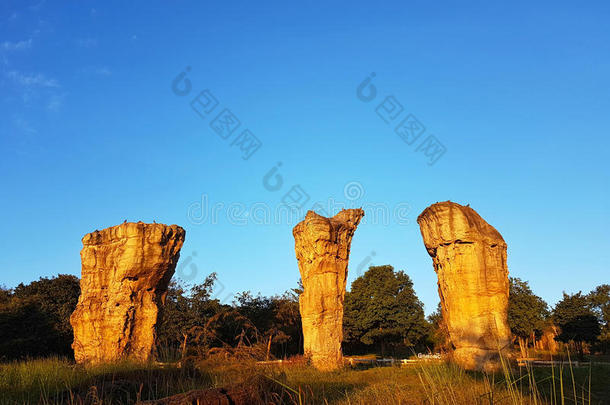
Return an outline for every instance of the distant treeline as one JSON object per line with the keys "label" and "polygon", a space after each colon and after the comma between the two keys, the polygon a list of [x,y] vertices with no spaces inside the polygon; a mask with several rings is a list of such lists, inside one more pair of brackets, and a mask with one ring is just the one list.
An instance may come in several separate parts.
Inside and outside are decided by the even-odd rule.
{"label": "distant treeline", "polygon": [[[158,329],[158,355],[165,359],[193,356],[207,356],[220,353],[227,356],[245,352],[259,359],[287,357],[302,354],[303,342],[298,300],[302,285],[280,295],[267,297],[246,292],[237,294],[232,305],[222,304],[214,295],[216,276],[213,272],[200,284],[187,286],[175,281],[170,284]],[[438,307],[430,317],[424,317],[423,305],[415,293],[411,279],[407,274],[386,265],[372,267],[362,276],[355,280],[345,298],[343,351],[347,354],[377,353],[386,356],[408,356],[414,352],[448,350],[452,348]],[[69,318],[77,303],[80,292],[78,277],[70,275],[60,275],[52,278],[42,278],[27,285],[21,284],[13,289],[0,288],[0,361],[54,355],[71,356],[73,336]],[[586,351],[607,353],[610,345],[610,285],[603,284],[587,294],[565,294],[553,309],[532,292],[526,281],[510,278],[509,323],[521,350],[533,345],[552,325],[558,327],[559,333],[555,339],[570,345],[581,355]]]}

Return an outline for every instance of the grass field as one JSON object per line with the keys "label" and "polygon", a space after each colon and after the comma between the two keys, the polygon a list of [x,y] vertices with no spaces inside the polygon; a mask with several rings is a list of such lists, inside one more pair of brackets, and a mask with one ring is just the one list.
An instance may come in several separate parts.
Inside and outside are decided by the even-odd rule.
{"label": "grass field", "polygon": [[227,363],[204,361],[196,362],[189,366],[120,364],[84,368],[64,359],[55,358],[11,363],[0,365],[0,403],[5,404],[131,404],[141,400],[157,399],[195,389],[228,386],[259,373],[285,387],[285,393],[277,403],[294,404],[605,404],[610,404],[610,366],[595,366],[584,368],[574,368],[567,364],[563,368],[509,369],[493,374],[470,373],[446,363],[433,363],[410,366],[406,368],[386,367],[363,369],[350,369],[329,373],[321,373],[303,364],[293,363],[282,366],[260,366],[253,363]]}

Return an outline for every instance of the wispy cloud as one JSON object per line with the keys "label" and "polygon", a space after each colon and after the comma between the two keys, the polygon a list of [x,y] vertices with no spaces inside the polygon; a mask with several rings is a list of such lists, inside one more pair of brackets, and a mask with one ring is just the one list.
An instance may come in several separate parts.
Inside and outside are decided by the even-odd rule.
{"label": "wispy cloud", "polygon": [[41,0],[39,2],[29,6],[28,8],[32,11],[36,12],[40,10],[43,6],[45,4],[46,0]]}
{"label": "wispy cloud", "polygon": [[102,76],[106,77],[112,75],[112,71],[106,66],[89,66],[81,69],[80,71],[84,74],[88,76]]}
{"label": "wispy cloud", "polygon": [[110,76],[112,73],[109,68],[108,68],[104,66],[103,67],[97,68],[94,72],[99,75],[104,76]]}
{"label": "wispy cloud", "polygon": [[60,86],[57,80],[52,78],[48,78],[44,75],[40,73],[34,74],[24,74],[17,71],[13,70],[6,73],[6,77],[10,79],[15,83],[21,86],[28,87],[39,87],[56,88],[60,87]]}
{"label": "wispy cloud", "polygon": [[13,123],[17,129],[24,133],[29,134],[36,134],[38,131],[33,127],[29,121],[20,116],[16,116],[14,117],[13,118]]}
{"label": "wispy cloud", "polygon": [[62,107],[64,103],[65,95],[61,94],[56,94],[51,96],[48,103],[47,104],[47,109],[50,111],[54,112],[58,112]]}
{"label": "wispy cloud", "polygon": [[17,41],[18,42],[5,41],[0,45],[1,49],[5,50],[6,51],[14,51],[23,50],[31,48],[32,44],[32,38],[31,38],[27,40]]}
{"label": "wispy cloud", "polygon": [[77,45],[84,48],[91,48],[97,46],[98,41],[94,38],[81,38],[76,40]]}

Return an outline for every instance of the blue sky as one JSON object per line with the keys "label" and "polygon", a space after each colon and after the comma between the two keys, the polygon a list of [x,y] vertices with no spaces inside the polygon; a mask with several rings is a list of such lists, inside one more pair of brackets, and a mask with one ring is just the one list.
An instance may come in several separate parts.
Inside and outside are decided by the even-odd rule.
{"label": "blue sky", "polygon": [[[607,162],[610,126],[610,6],[605,2],[529,2],[452,4],[351,2],[327,4],[304,2],[298,6],[280,2],[72,2],[68,3],[7,1],[0,4],[0,168],[2,173],[0,283],[8,287],[58,273],[80,274],[81,236],[126,220],[180,224],[188,231],[178,274],[195,283],[214,270],[219,275],[221,299],[230,301],[231,293],[248,290],[270,295],[294,287],[299,277],[291,230],[295,223],[282,219],[260,220],[260,215],[275,211],[299,190],[309,196],[303,210],[320,201],[329,210],[356,206],[375,207],[390,218],[369,212],[353,238],[349,282],[368,264],[390,264],[409,273],[429,314],[438,302],[436,278],[414,219],[433,202],[449,200],[470,205],[502,233],[508,244],[510,274],[529,281],[534,290],[552,305],[566,292],[588,291],[609,281],[609,173]],[[235,133],[216,133],[211,122],[226,108],[241,122]],[[406,142],[394,130],[410,113],[426,131]],[[374,71],[375,99],[366,102],[357,97],[357,87]],[[209,97],[209,115],[195,113],[190,104],[205,89]],[[187,67],[190,92],[177,96],[172,83]],[[262,180],[279,161],[276,173],[284,181],[276,191]],[[260,148],[243,150],[246,129],[261,142]],[[427,157],[425,146],[434,140],[437,153]],[[216,209],[217,219],[201,215],[202,200],[206,212]],[[186,93],[184,80],[176,87]]]}

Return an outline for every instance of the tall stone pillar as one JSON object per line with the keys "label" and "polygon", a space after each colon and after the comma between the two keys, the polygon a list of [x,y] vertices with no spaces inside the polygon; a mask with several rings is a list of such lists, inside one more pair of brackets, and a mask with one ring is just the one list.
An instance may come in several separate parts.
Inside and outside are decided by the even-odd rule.
{"label": "tall stone pillar", "polygon": [[82,264],[81,294],[75,311],[70,319],[74,332],[73,347],[77,363],[96,363],[111,362],[128,358],[139,361],[150,360],[154,351],[159,308],[165,299],[169,282],[174,273],[185,236],[185,230],[177,225],[149,224],[139,222],[123,224],[85,235],[82,240],[81,260]]}
{"label": "tall stone pillar", "polygon": [[305,355],[311,358],[312,364],[317,368],[324,371],[337,369],[343,365],[341,346],[342,339],[343,309],[351,241],[355,231],[365,212],[361,209],[348,209],[340,212],[332,218],[323,217],[312,211],[308,212],[304,220],[295,226],[293,233],[295,240],[295,250],[304,289],[299,301],[303,330]]}
{"label": "tall stone pillar", "polygon": [[432,258],[435,271],[438,277],[438,289],[441,302],[442,314],[447,326],[451,340],[455,348],[453,355],[456,362],[467,369],[494,369],[499,366],[498,359],[499,350],[507,347],[512,340],[507,318],[509,286],[507,263],[507,245],[498,231],[479,216],[472,208],[448,201],[434,204],[424,210],[417,219],[426,249]]}

